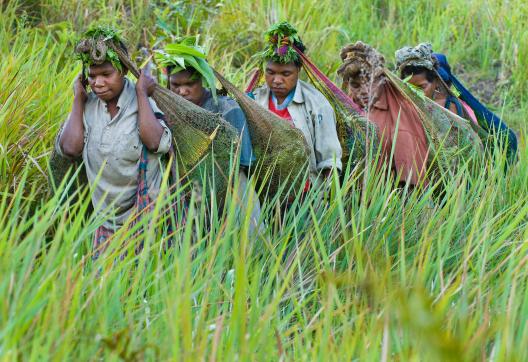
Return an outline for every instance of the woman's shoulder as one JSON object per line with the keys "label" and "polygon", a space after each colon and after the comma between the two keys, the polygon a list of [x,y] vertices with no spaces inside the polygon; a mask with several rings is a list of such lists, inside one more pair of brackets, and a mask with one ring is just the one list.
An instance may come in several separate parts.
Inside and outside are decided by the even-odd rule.
{"label": "woman's shoulder", "polygon": [[328,108],[333,109],[328,99],[314,86],[305,81],[299,80],[298,84],[301,88],[302,95],[305,103],[307,103],[310,107],[321,108]]}

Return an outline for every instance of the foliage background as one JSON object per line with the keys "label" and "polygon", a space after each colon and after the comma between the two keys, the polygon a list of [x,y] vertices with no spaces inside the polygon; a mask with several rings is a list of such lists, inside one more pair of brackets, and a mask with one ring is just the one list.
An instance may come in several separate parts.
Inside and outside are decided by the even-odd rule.
{"label": "foliage background", "polygon": [[[426,359],[437,360],[525,360],[528,331],[527,275],[528,167],[524,117],[527,111],[528,7],[525,1],[367,0],[349,1],[309,0],[203,1],[87,0],[0,1],[0,296],[0,357],[4,360],[280,360]],[[248,219],[237,217],[236,201],[230,199],[222,215],[206,213],[208,202],[194,203],[187,225],[177,230],[173,252],[163,252],[164,231],[149,227],[143,253],[136,257],[131,253],[119,262],[122,242],[129,248],[136,240],[132,231],[122,231],[106,256],[93,263],[90,257],[91,234],[102,220],[88,212],[89,196],[67,200],[63,191],[51,196],[47,180],[47,162],[54,136],[71,108],[71,83],[81,67],[72,56],[77,35],[94,21],[112,23],[122,29],[131,50],[152,46],[168,38],[199,33],[209,52],[209,61],[242,88],[255,61],[251,56],[262,49],[262,33],[271,23],[285,18],[297,26],[314,62],[334,80],[341,46],[360,39],[377,47],[391,64],[396,48],[431,40],[435,50],[446,52],[456,72],[522,136],[519,164],[504,169],[501,154],[480,169],[464,169],[441,191],[434,187],[425,193],[393,189],[383,176],[364,170],[347,170],[348,180],[340,187],[336,178],[323,203],[316,190],[283,220],[277,217],[274,199],[263,206],[267,221],[265,234],[256,240],[247,238]],[[162,224],[161,208],[181,191],[169,195],[165,189],[151,222]]]}

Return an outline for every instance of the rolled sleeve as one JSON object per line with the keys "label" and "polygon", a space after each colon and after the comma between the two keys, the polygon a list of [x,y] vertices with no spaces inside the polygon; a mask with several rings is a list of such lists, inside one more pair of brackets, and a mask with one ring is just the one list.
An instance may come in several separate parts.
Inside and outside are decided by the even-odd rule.
{"label": "rolled sleeve", "polygon": [[166,154],[169,150],[171,146],[172,140],[172,135],[170,130],[166,124],[162,119],[158,118],[159,121],[164,130],[159,143],[159,146],[156,152],[158,154]]}
{"label": "rolled sleeve", "polygon": [[158,150],[154,153],[161,154],[166,154],[169,150],[171,146],[172,140],[172,135],[170,130],[165,122],[165,117],[164,113],[160,110],[155,101],[151,98],[149,98],[149,102],[151,106],[153,112],[160,123],[164,130],[160,140]]}
{"label": "rolled sleeve", "polygon": [[325,169],[334,167],[341,171],[342,167],[341,156],[342,158],[342,151],[337,132],[335,114],[331,106],[327,102],[314,114],[315,152],[317,165],[316,166],[318,171]]}

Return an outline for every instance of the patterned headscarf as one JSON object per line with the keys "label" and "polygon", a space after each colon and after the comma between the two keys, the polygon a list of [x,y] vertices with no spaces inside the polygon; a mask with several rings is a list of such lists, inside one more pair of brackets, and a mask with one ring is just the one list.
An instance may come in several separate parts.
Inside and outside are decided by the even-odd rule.
{"label": "patterned headscarf", "polygon": [[351,78],[356,78],[364,81],[368,81],[380,78],[384,72],[385,59],[379,52],[370,46],[360,41],[353,44],[345,46],[341,51],[340,55],[343,63],[338,70],[338,75],[342,77],[344,84]]}
{"label": "patterned headscarf", "polygon": [[396,58],[396,63],[398,71],[401,72],[405,67],[410,66],[423,67],[432,71],[435,67],[435,61],[433,57],[432,45],[429,43],[421,43],[415,47],[411,47],[407,46],[397,50],[395,54]]}

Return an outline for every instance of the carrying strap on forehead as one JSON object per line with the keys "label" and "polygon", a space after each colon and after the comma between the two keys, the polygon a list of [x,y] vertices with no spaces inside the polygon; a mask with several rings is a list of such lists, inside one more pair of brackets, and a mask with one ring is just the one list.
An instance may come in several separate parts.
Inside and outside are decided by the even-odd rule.
{"label": "carrying strap on forehead", "polygon": [[515,160],[518,150],[518,144],[517,137],[511,128],[509,128],[503,120],[485,106],[463,85],[457,77],[452,74],[452,71],[445,55],[440,53],[432,53],[437,62],[437,71],[439,76],[444,82],[452,84],[459,93],[459,98],[463,100],[474,112],[480,122],[488,132],[498,134],[499,140],[503,143],[507,142],[509,161]]}

